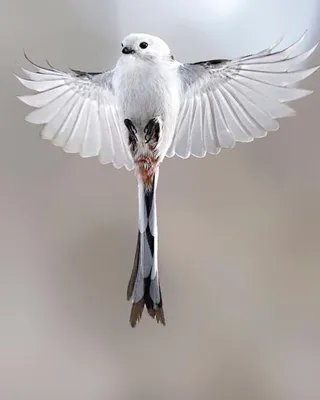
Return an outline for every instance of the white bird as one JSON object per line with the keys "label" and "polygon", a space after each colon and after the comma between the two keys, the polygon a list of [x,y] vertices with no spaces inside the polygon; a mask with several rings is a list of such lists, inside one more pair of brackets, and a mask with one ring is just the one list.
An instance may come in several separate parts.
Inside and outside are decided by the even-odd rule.
{"label": "white bird", "polygon": [[193,63],[180,63],[175,59],[166,43],[157,37],[146,34],[131,34],[122,41],[122,55],[113,69],[96,73],[73,70],[68,74],[52,67],[46,68],[35,65],[36,73],[22,68],[27,78],[17,77],[24,86],[40,93],[18,97],[21,101],[35,108],[26,118],[29,123],[44,124],[41,134],[42,138],[51,140],[54,145],[62,147],[65,152],[78,153],[83,157],[99,156],[100,162],[104,164],[112,162],[116,168],[125,167],[136,172],[138,183],[139,211],[139,227],[137,247],[132,274],[128,285],[127,296],[133,302],[130,318],[130,326],[135,326],[140,319],[145,305],[150,316],[165,325],[158,269],[158,240],[156,202],[156,190],[160,163],[167,157],[177,155],[183,158],[191,156],[202,157],[208,153],[217,155],[222,148],[232,148],[236,142],[249,142],[279,128],[277,119],[295,115],[294,110],[285,103],[304,97],[313,92],[292,86],[315,72],[319,67],[305,68],[303,62],[316,50],[317,44],[307,51],[293,55],[305,38],[305,34],[291,46],[280,51],[274,51],[281,41],[258,53],[231,60],[212,60]]}

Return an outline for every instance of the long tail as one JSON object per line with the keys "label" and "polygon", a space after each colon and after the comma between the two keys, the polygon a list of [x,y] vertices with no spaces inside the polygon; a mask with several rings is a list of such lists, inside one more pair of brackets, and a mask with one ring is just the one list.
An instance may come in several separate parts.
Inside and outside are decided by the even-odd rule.
{"label": "long tail", "polygon": [[139,222],[139,228],[137,244],[133,268],[127,291],[127,296],[128,300],[132,299],[133,303],[130,318],[130,323],[133,328],[141,318],[144,306],[146,306],[149,315],[157,321],[165,325],[165,320],[163,311],[162,298],[159,280],[158,269],[158,240],[157,221],[156,198],[156,191],[159,171],[158,167],[153,177],[151,186],[147,187],[143,184],[142,180],[138,177]]}

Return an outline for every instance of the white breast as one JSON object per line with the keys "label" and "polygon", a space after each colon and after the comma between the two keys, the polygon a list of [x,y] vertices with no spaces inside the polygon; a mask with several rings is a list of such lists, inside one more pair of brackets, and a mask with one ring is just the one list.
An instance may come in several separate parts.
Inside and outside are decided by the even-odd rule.
{"label": "white breast", "polygon": [[113,83],[119,111],[119,116],[123,121],[126,117],[131,120],[135,126],[138,134],[143,135],[143,131],[149,120],[155,117],[160,116],[163,122],[163,128],[161,134],[161,146],[166,147],[170,145],[174,131],[177,115],[180,105],[180,90],[179,81],[177,78],[176,68],[169,64],[156,65],[139,60],[132,56],[126,56],[119,60],[115,73]]}

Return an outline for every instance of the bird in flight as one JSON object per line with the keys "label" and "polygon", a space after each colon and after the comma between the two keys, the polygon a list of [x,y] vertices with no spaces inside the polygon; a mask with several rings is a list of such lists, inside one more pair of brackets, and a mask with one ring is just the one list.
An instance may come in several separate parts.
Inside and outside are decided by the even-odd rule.
{"label": "bird in flight", "polygon": [[176,60],[165,42],[159,38],[148,34],[129,34],[121,43],[122,53],[115,67],[101,72],[86,72],[70,69],[70,73],[63,72],[51,66],[45,67],[36,65],[26,56],[36,70],[32,72],[21,67],[25,77],[16,76],[25,87],[37,92],[30,95],[19,96],[20,100],[35,108],[26,118],[27,122],[43,125],[41,137],[48,140],[68,153],[78,153],[83,157],[98,156],[102,164],[113,163],[115,167],[135,171],[138,184],[139,218],[138,236],[134,264],[127,291],[127,298],[133,302],[129,321],[132,327],[140,320],[145,306],[150,316],[165,326],[165,320],[158,268],[158,242],[156,194],[160,163],[167,157],[203,157],[207,154],[218,154],[222,148],[233,148],[236,142],[249,142],[279,128],[278,119],[292,116],[296,113],[287,103],[306,96],[313,92],[292,86],[314,73],[318,67],[305,68],[304,61],[316,50],[317,44],[306,51],[298,51],[307,34],[285,49],[275,51],[281,40],[261,52],[234,59],[209,60],[192,63],[182,63]]}

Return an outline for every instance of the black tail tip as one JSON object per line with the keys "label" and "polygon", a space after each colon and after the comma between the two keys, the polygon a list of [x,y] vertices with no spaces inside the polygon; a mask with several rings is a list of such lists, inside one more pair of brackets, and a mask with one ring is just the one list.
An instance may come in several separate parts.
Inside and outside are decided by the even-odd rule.
{"label": "black tail tip", "polygon": [[144,298],[141,299],[141,300],[137,302],[132,304],[132,306],[129,320],[131,327],[135,327],[140,320],[141,320],[144,308],[146,305],[147,311],[148,313],[151,318],[155,319],[157,323],[161,323],[164,327],[166,324],[163,308],[162,305],[149,307],[147,305]]}

